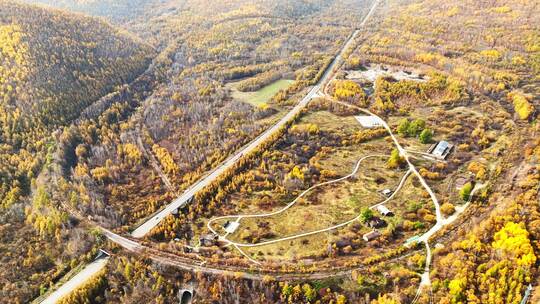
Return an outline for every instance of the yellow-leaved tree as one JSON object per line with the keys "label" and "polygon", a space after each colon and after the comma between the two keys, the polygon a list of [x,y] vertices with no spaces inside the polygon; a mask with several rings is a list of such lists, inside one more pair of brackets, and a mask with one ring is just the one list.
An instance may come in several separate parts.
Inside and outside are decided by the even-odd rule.
{"label": "yellow-leaved tree", "polygon": [[536,257],[529,238],[529,234],[522,223],[518,224],[513,222],[507,222],[503,228],[494,235],[494,239],[492,246],[497,252],[497,253],[502,255],[506,258],[513,259],[521,266],[529,267],[536,262]]}
{"label": "yellow-leaved tree", "polygon": [[520,118],[521,119],[525,120],[529,118],[530,116],[534,111],[534,107],[530,102],[528,98],[523,94],[519,92],[515,91],[514,91],[510,93],[509,92],[508,97],[512,102],[514,106],[514,109]]}

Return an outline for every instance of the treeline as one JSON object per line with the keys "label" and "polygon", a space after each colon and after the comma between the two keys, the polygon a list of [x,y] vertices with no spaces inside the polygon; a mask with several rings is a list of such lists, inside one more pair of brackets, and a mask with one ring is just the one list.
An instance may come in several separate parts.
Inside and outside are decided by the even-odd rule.
{"label": "treeline", "polygon": [[250,78],[242,81],[238,84],[237,89],[244,92],[249,92],[256,91],[263,87],[272,83],[282,78],[283,76],[283,72],[278,70],[279,71],[273,71],[272,70],[259,74],[255,77]]}
{"label": "treeline", "polygon": [[440,104],[447,105],[470,101],[470,94],[461,82],[451,77],[438,73],[431,73],[427,82],[421,82],[408,80],[404,81],[397,81],[390,77],[378,77],[375,83],[374,101],[371,106],[375,111],[383,113],[398,110],[398,109],[405,110],[415,105],[435,105]]}
{"label": "treeline", "polygon": [[222,69],[216,71],[217,75],[221,76],[225,81],[230,81],[239,80],[243,78],[251,77],[261,73],[267,72],[276,66],[282,65],[285,62],[279,61],[271,63],[265,63],[255,64],[243,66],[238,66]]}

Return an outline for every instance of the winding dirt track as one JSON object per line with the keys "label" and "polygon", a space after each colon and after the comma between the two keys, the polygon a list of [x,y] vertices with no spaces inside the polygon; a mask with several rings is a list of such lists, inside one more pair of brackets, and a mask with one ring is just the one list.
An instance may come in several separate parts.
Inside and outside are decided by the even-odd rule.
{"label": "winding dirt track", "polygon": [[[221,216],[211,219],[207,224],[207,228],[216,235],[220,235],[211,226],[214,221],[231,218],[236,218],[238,223],[241,219],[246,218],[267,217],[279,214],[287,210],[296,204],[298,200],[314,189],[327,185],[334,184],[353,177],[358,171],[362,162],[368,158],[379,157],[388,157],[385,155],[367,155],[358,160],[352,172],[346,176],[333,180],[317,184],[305,190],[292,201],[284,207],[273,212],[258,214],[232,215]],[[255,243],[238,243],[230,240],[225,237],[220,237],[220,239],[236,247],[256,247],[303,237],[329,231],[348,225],[360,219],[361,214],[354,218],[345,222],[326,228],[308,232],[293,235],[268,241]],[[370,207],[371,209],[377,206],[385,203],[391,200],[402,187],[411,171],[407,171],[390,197]]]}
{"label": "winding dirt track", "polygon": [[[247,279],[256,280],[265,280],[269,277],[275,280],[286,281],[317,279],[321,279],[332,277],[349,276],[354,269],[363,269],[370,266],[365,265],[348,267],[337,269],[328,269],[319,271],[315,273],[308,273],[294,272],[288,273],[278,272],[271,272],[242,266],[208,265],[202,260],[198,261],[194,259],[183,257],[165,252],[146,246],[135,240],[120,235],[100,226],[96,223],[89,220],[83,215],[66,204],[64,204],[64,208],[74,216],[85,222],[91,226],[101,229],[102,233],[111,241],[117,244],[123,248],[133,253],[147,257],[154,261],[167,265],[194,272],[200,272],[208,274],[222,275],[233,274]],[[308,95],[286,117],[290,119],[298,112],[304,108],[312,98],[318,94],[322,85],[330,79],[334,70],[341,61],[342,55],[352,44],[359,30],[356,30],[351,36],[343,47],[341,51],[324,73],[319,83],[309,91]],[[152,220],[138,230],[133,236],[140,237],[144,235],[152,228],[159,223],[162,218],[177,208],[183,200],[180,201],[167,207],[162,214],[160,213],[157,218],[153,217]],[[385,127],[389,132],[401,153],[405,156],[410,168],[402,180],[402,183],[411,172],[420,177],[422,183],[430,193],[436,204],[438,215],[439,213],[436,199],[427,185],[410,162],[406,156],[406,152],[398,143],[387,124],[385,122]],[[381,0],[376,0],[361,24],[362,28],[372,15]],[[399,260],[421,250],[412,250],[407,254],[402,255],[386,260],[386,262]],[[375,116],[374,114],[364,109],[359,110]],[[199,187],[193,187],[187,191],[194,190]],[[219,167],[212,174],[217,173]],[[352,105],[344,104],[348,106]]]}
{"label": "winding dirt track", "polygon": [[[275,124],[265,131],[246,146],[221,164],[191,186],[183,193],[175,199],[167,206],[149,218],[132,232],[132,236],[136,238],[142,238],[151,231],[154,227],[158,226],[163,219],[175,211],[183,207],[189,203],[195,194],[210,184],[225,172],[231,168],[245,155],[259,147],[261,144],[269,139],[278,132],[297,116],[319,92],[321,87],[331,79],[335,69],[341,64],[344,55],[353,44],[359,32],[357,28],[347,40],[333,60],[324,72],[315,86],[310,89],[306,96]],[[363,20],[359,27],[363,27],[372,15],[379,3],[379,0],[375,0],[370,10]]]}

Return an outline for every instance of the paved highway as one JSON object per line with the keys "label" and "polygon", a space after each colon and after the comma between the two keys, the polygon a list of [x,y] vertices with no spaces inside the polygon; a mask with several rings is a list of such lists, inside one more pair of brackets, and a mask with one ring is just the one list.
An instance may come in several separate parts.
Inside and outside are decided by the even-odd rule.
{"label": "paved highway", "polygon": [[109,257],[102,257],[89,264],[81,271],[74,276],[47,297],[41,304],[52,304],[56,303],[69,294],[73,291],[85,284],[88,279],[92,277],[100,271],[105,267],[108,261]]}
{"label": "paved highway", "polygon": [[[132,236],[136,238],[142,238],[161,222],[164,218],[171,214],[174,210],[184,207],[196,193],[208,185],[222,174],[234,166],[235,163],[244,155],[252,151],[261,144],[266,141],[295,117],[317,94],[320,91],[321,85],[330,79],[334,70],[341,62],[344,52],[353,44],[354,40],[360,31],[356,29],[348,39],[332,62],[327,68],[318,82],[297,105],[274,125],[259,136],[249,144],[212,171],[189,188],[182,194],[163,209],[154,215],[132,232]],[[376,1],[361,24],[362,27],[373,13],[379,1]]]}
{"label": "paved highway", "polygon": [[263,133],[248,145],[228,159],[209,174],[198,181],[172,202],[133,231],[132,236],[136,238],[142,238],[161,222],[164,218],[171,214],[174,210],[184,207],[194,195],[208,185],[222,174],[233,167],[236,162],[244,155],[252,151],[261,144],[269,139],[275,133],[287,123],[293,119],[302,110],[318,91],[320,86],[316,84],[309,92],[296,106],[274,125]]}

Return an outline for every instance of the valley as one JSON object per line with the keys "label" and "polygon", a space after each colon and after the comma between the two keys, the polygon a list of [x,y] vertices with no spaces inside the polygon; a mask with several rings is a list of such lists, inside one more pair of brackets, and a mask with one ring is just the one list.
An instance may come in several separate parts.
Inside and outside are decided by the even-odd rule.
{"label": "valley", "polygon": [[9,303],[449,303],[536,303],[538,279],[540,144],[538,139],[539,67],[538,5],[531,1],[424,1],[420,0],[214,1],[26,1],[6,0],[0,4],[0,250],[5,271],[0,276],[0,295]]}

